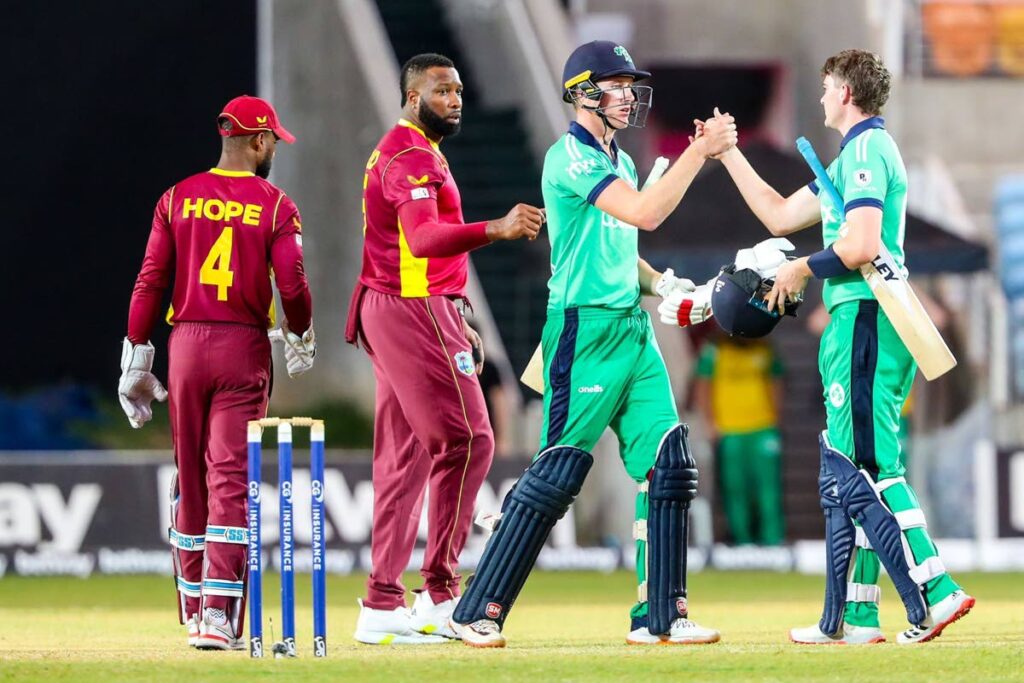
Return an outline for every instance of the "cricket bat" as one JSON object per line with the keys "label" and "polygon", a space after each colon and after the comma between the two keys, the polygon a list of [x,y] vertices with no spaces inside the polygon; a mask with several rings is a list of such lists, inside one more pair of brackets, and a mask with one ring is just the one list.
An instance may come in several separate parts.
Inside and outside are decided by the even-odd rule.
{"label": "cricket bat", "polygon": [[[873,261],[860,267],[860,272],[899,336],[917,363],[926,379],[930,381],[943,375],[957,365],[957,361],[924,309],[920,301],[883,243],[880,252]],[[844,203],[831,181],[810,142],[801,136],[797,141],[797,147],[814,174],[821,192],[827,192],[834,205],[841,211]]]}
{"label": "cricket bat", "polygon": [[[525,385],[543,396],[545,388],[545,384],[542,347],[539,343],[519,380]],[[641,191],[659,180],[668,168],[670,161],[667,157],[660,156],[656,160],[649,174],[642,187]]]}

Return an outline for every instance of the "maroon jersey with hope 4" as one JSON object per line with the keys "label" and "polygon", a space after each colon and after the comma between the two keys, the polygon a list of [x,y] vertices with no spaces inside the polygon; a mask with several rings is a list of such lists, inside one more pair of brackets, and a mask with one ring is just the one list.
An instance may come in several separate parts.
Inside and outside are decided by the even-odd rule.
{"label": "maroon jersey with hope 4", "polygon": [[227,171],[215,168],[188,178],[167,190],[157,204],[143,264],[135,285],[129,311],[128,338],[135,344],[147,342],[160,309],[162,295],[173,272],[174,284],[170,321],[237,323],[268,328],[272,303],[271,266],[281,295],[282,305],[290,328],[300,334],[310,326],[311,301],[303,266],[300,217],[296,206],[279,188],[249,172]]}

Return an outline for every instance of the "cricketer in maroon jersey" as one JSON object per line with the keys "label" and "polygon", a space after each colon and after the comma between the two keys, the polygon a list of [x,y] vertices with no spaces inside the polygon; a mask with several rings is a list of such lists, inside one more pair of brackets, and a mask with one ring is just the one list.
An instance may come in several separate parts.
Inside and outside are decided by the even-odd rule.
{"label": "cricketer in maroon jersey", "polygon": [[[462,116],[462,84],[450,59],[428,53],[411,58],[402,68],[403,118],[385,134],[369,158],[364,179],[363,268],[350,305],[346,337],[351,344],[361,340],[373,364],[377,384],[373,465],[374,504],[371,575],[354,637],[365,643],[429,643],[455,636],[446,624],[459,594],[458,558],[467,538],[476,497],[493,457],[493,438],[477,376],[482,358],[474,359],[472,347],[480,348],[479,336],[463,321],[455,300],[464,299],[469,251],[500,239],[535,238],[543,222],[542,210],[520,203],[501,220],[464,224],[459,192],[439,144],[443,137],[457,133]],[[411,612],[407,611],[401,575],[410,560],[428,481],[429,485],[428,538],[421,572],[425,581]]]}
{"label": "cricketer in maroon jersey", "polygon": [[123,345],[119,398],[133,426],[140,427],[151,418],[150,402],[168,396],[151,371],[154,349],[149,340],[167,286],[173,279],[168,384],[177,476],[172,498],[173,526],[170,533],[181,622],[189,625],[189,644],[206,649],[240,648],[244,609],[247,538],[246,422],[265,416],[271,373],[269,328],[272,299],[271,266],[290,328],[286,329],[289,375],[310,368],[314,349],[310,295],[303,267],[300,214],[293,202],[267,179],[277,140],[295,141],[280,124],[269,102],[245,95],[229,102],[217,120],[224,144],[218,166],[173,185],[157,203],[145,256],[131,299],[127,337]]}

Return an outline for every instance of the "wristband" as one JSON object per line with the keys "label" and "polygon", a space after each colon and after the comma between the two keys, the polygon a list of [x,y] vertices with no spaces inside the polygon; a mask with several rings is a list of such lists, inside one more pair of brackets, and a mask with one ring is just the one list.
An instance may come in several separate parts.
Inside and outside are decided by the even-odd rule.
{"label": "wristband", "polygon": [[825,279],[840,276],[852,272],[842,261],[836,253],[831,245],[826,248],[809,256],[808,259],[808,266],[816,278],[821,279]]}

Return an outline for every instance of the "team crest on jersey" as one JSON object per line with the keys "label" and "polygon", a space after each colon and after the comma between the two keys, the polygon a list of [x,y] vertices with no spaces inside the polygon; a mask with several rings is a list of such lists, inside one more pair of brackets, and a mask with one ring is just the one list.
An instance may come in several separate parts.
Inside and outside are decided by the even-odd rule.
{"label": "team crest on jersey", "polygon": [[828,394],[829,400],[833,407],[838,408],[842,407],[846,399],[845,391],[842,385],[837,382],[830,386]]}
{"label": "team crest on jersey", "polygon": [[861,169],[854,172],[854,182],[861,187],[866,187],[871,183],[872,177],[872,172],[868,169]]}
{"label": "team crest on jersey", "polygon": [[471,377],[475,372],[475,366],[471,353],[467,351],[461,351],[455,354],[454,359],[457,369],[464,374]]}

